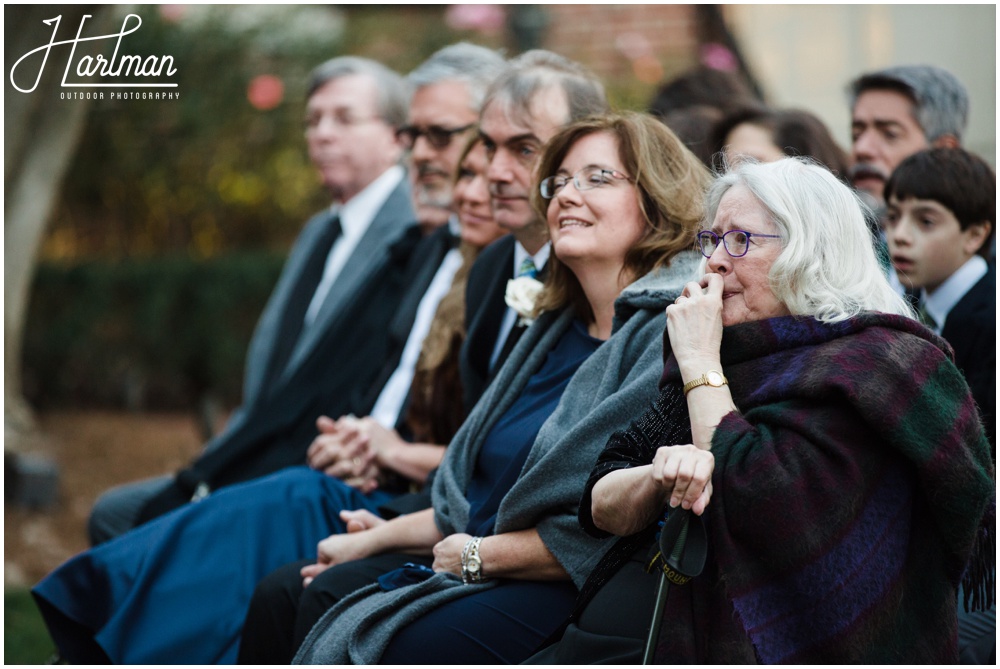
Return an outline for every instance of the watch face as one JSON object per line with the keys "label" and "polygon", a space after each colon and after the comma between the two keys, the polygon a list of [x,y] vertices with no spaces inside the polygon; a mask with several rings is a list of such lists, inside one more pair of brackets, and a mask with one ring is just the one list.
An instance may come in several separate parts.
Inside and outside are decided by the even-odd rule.
{"label": "watch face", "polygon": [[721,373],[714,371],[706,373],[706,377],[709,385],[716,387],[724,385],[724,379]]}
{"label": "watch face", "polygon": [[474,574],[479,572],[481,565],[478,559],[472,558],[469,562],[467,566],[468,571]]}

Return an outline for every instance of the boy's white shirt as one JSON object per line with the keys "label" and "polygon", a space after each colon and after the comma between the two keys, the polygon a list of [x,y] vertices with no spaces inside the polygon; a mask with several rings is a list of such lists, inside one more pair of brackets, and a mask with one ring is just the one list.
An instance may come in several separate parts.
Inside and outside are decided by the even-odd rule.
{"label": "boy's white shirt", "polygon": [[948,315],[953,308],[965,295],[988,271],[988,265],[985,259],[977,255],[968,260],[947,279],[932,293],[928,293],[925,289],[921,289],[921,296],[927,312],[938,325],[935,329],[936,334],[941,334]]}

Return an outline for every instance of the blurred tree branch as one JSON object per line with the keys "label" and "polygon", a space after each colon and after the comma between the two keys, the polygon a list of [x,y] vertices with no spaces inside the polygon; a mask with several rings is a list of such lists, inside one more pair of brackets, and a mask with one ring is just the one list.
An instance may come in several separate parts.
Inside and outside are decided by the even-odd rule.
{"label": "blurred tree branch", "polygon": [[[33,93],[21,93],[10,85],[9,72],[5,73],[5,175],[4,354],[5,450],[17,450],[34,428],[32,411],[23,397],[21,383],[22,338],[30,288],[40,246],[64,177],[84,129],[89,105],[86,100],[55,101],[63,69],[52,58]],[[84,14],[90,14],[86,28],[99,34],[106,33],[115,10],[102,6],[63,6],[25,5],[5,8],[4,44],[5,62],[11,65],[23,55],[40,46],[37,27],[42,21],[62,14],[62,31],[77,29]]]}

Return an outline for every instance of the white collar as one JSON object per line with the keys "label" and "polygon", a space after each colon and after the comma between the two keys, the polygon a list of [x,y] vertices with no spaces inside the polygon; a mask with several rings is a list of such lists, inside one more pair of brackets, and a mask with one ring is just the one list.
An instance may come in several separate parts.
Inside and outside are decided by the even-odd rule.
{"label": "white collar", "polygon": [[964,296],[988,271],[988,264],[981,256],[975,255],[968,260],[936,289],[930,294],[925,290],[921,289],[921,298],[924,302],[926,311],[938,325],[937,331],[939,335],[949,313]]}
{"label": "white collar", "polygon": [[348,201],[338,208],[334,205],[333,210],[339,214],[343,237],[347,239],[353,239],[362,236],[391,193],[398,185],[405,175],[403,168],[398,165],[393,165]]}
{"label": "white collar", "polygon": [[533,255],[529,254],[519,241],[515,240],[514,254],[513,275],[516,277],[523,261],[528,258],[531,258],[536,268],[539,272],[543,269],[549,258],[551,249],[551,242],[547,242],[542,246],[540,250]]}

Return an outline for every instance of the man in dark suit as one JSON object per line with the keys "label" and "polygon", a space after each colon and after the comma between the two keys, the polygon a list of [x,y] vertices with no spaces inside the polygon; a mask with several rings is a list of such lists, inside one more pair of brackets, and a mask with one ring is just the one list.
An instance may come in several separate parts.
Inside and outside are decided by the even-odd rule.
{"label": "man in dark suit", "polygon": [[261,475],[302,458],[319,412],[368,410],[359,404],[389,351],[382,333],[406,287],[403,276],[418,235],[405,172],[399,164],[403,151],[395,130],[406,121],[408,95],[406,83],[399,75],[371,60],[346,56],[325,62],[312,72],[306,107],[306,138],[310,157],[335,204],[311,219],[300,234],[256,329],[248,350],[242,406],[236,410],[223,432],[208,443],[202,456],[175,477],[165,476],[122,486],[105,493],[94,506],[88,528],[92,543],[99,543],[130,529],[137,523],[223,485]]}

